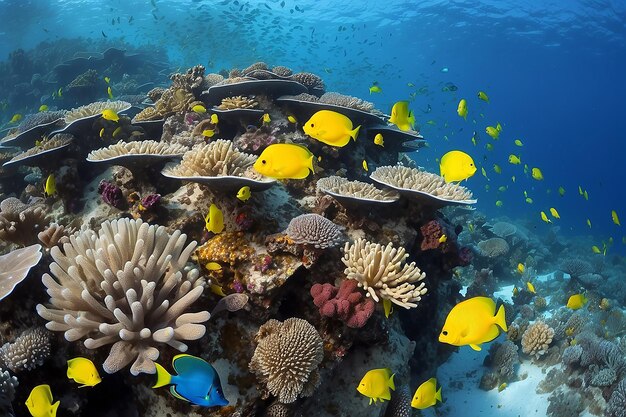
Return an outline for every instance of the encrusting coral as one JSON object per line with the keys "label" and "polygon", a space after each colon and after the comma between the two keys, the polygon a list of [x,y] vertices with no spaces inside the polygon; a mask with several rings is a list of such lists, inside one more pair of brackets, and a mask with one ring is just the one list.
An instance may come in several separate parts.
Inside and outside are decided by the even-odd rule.
{"label": "encrusting coral", "polygon": [[41,245],[36,244],[28,247],[14,250],[4,255],[0,256],[0,300],[4,299],[12,292],[16,285],[23,281],[27,276],[32,267],[38,264],[42,256],[41,249]]}
{"label": "encrusting coral", "polygon": [[523,352],[538,358],[546,353],[547,350],[552,341],[554,334],[554,330],[545,323],[541,321],[537,321],[537,322],[530,324],[522,336],[521,344]]}
{"label": "encrusting coral", "polygon": [[50,356],[50,335],[48,331],[40,326],[23,332],[14,342],[4,344],[0,349],[0,364],[16,373],[26,370],[31,370],[43,364],[46,359]]}
{"label": "encrusting coral", "polygon": [[344,240],[342,232],[342,228],[323,216],[312,213],[298,216],[292,219],[284,233],[296,244],[309,245],[317,249],[325,249],[337,246]]}
{"label": "encrusting coral", "polygon": [[51,275],[45,273],[42,280],[50,297],[50,306],[37,305],[37,313],[48,322],[46,326],[51,331],[63,331],[68,342],[86,338],[84,344],[89,349],[95,349],[113,343],[107,358],[102,365],[107,373],[117,372],[133,361],[131,372],[134,376],[141,372],[152,373],[156,371],[154,361],[161,355],[157,345],[167,344],[182,352],[187,350],[186,340],[197,340],[205,334],[205,327],[202,323],[211,317],[207,311],[184,313],[201,296],[204,286],[197,269],[182,271],[196,245],[195,241],[185,246],[186,236],[178,230],[169,235],[163,226],[148,225],[140,220],[119,219],[104,222],[99,232],[89,229],[72,236],[69,243],[63,244],[63,251],[55,246],[50,253],[54,261],[50,266]]}
{"label": "encrusting coral", "polygon": [[390,243],[385,246],[372,243],[359,237],[352,245],[348,241],[345,245],[342,261],[346,267],[344,271],[348,279],[357,280],[359,286],[365,290],[368,296],[378,302],[382,299],[387,299],[397,305],[407,309],[417,306],[422,297],[427,291],[425,283],[421,282],[426,276],[413,262],[406,265],[405,261],[408,255],[403,247],[396,248]]}
{"label": "encrusting coral", "polygon": [[[256,337],[257,346],[249,366],[250,370],[255,374],[261,386],[283,403],[292,403],[301,397],[311,396],[319,384],[319,378],[318,367],[323,358],[323,345],[321,337],[313,326],[305,320],[297,318],[290,318],[282,322],[272,319],[268,321],[260,327]],[[264,397],[268,396],[266,392]]]}

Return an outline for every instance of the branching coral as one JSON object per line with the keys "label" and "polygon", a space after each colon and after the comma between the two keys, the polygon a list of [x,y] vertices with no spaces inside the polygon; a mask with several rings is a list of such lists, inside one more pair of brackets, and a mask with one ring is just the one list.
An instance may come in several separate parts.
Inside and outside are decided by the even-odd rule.
{"label": "branching coral", "polygon": [[249,366],[251,371],[256,375],[260,384],[266,388],[269,393],[277,397],[281,403],[292,403],[300,397],[311,396],[319,383],[318,367],[323,358],[323,346],[321,338],[313,326],[305,320],[297,318],[290,318],[283,322],[272,319],[268,321],[260,327],[256,337],[257,346]]}
{"label": "branching coral", "polygon": [[189,109],[190,104],[196,100],[194,95],[189,91],[182,88],[176,88],[172,86],[163,92],[161,96],[156,102],[154,107],[148,107],[143,110],[134,117],[133,121],[145,121],[162,119],[174,113],[186,111]]}
{"label": "branching coral", "polygon": [[63,250],[53,247],[50,253],[55,262],[50,265],[52,275],[46,274],[41,278],[50,296],[50,306],[37,305],[37,313],[48,321],[46,327],[53,331],[63,331],[68,342],[86,338],[84,344],[89,350],[113,344],[102,368],[109,373],[117,372],[134,360],[130,370],[133,375],[156,372],[154,361],[160,356],[156,345],[167,344],[181,351],[187,351],[186,340],[197,340],[205,334],[204,322],[209,319],[209,312],[184,313],[203,293],[203,281],[198,279],[198,269],[182,272],[188,258],[196,246],[195,241],[185,246],[186,236],[179,231],[169,235],[163,226],[148,225],[140,220],[119,219],[104,222],[99,232],[88,229],[72,236],[69,243],[63,245]]}
{"label": "branching coral", "polygon": [[358,289],[358,283],[354,280],[343,280],[339,288],[329,284],[321,284],[317,283],[312,286],[310,292],[315,305],[319,308],[320,315],[331,318],[336,317],[347,324],[347,326],[353,328],[360,328],[364,326],[373,313],[375,308],[375,303],[370,297],[366,298]]}
{"label": "branching coral", "polygon": [[18,244],[24,246],[31,244],[37,241],[37,234],[45,228],[49,222],[47,216],[45,208],[42,204],[25,204],[16,198],[11,197],[0,202],[0,239]]}
{"label": "branching coral", "polygon": [[36,244],[25,248],[14,250],[7,254],[0,256],[0,300],[4,299],[12,292],[16,285],[23,281],[27,276],[32,267],[38,264],[42,256],[41,249],[41,245]]}
{"label": "branching coral", "polygon": [[408,255],[403,247],[396,248],[390,243],[386,246],[372,243],[359,237],[353,244],[346,242],[342,261],[346,267],[344,271],[348,279],[355,279],[360,287],[378,303],[381,299],[387,299],[397,305],[408,309],[417,306],[422,297],[427,291],[423,282],[416,284],[427,276],[412,262],[406,265],[405,261]]}
{"label": "branching coral", "polygon": [[41,327],[25,330],[13,343],[7,343],[0,348],[0,364],[2,364],[7,368],[16,373],[26,370],[31,370],[43,364],[46,359],[50,356],[50,335],[48,331]]}
{"label": "branching coral", "polygon": [[283,66],[274,66],[271,70],[273,73],[283,77],[287,77],[292,76],[293,72],[290,68]]}
{"label": "branching coral", "polygon": [[310,213],[298,216],[292,219],[284,233],[296,244],[309,245],[319,249],[326,249],[339,245],[343,240],[342,228],[326,218],[317,214]]}
{"label": "branching coral", "polygon": [[478,250],[481,255],[490,258],[496,258],[505,255],[509,252],[509,245],[504,239],[500,238],[489,238],[491,239],[484,240],[477,243]]}
{"label": "branching coral", "polygon": [[446,183],[444,179],[438,175],[422,171],[416,168],[410,168],[399,165],[394,166],[385,166],[379,167],[369,176],[374,180],[382,184],[407,192],[414,192],[420,194],[425,194],[436,198],[440,200],[449,201],[467,202],[472,201],[472,193],[464,187],[453,183]]}
{"label": "branching coral", "polygon": [[554,330],[545,323],[540,321],[538,321],[528,326],[522,337],[521,345],[524,353],[535,356],[537,358],[546,353],[547,350],[552,341],[554,334]]}
{"label": "branching coral", "polygon": [[241,109],[251,109],[258,108],[258,102],[251,98],[243,96],[235,96],[222,99],[221,104],[217,108],[222,110]]}

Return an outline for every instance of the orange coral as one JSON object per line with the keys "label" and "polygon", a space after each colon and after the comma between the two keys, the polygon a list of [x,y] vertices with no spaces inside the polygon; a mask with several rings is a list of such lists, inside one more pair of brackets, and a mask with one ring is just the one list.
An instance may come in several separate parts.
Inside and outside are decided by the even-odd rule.
{"label": "orange coral", "polygon": [[227,263],[233,266],[237,263],[248,259],[255,254],[255,250],[248,243],[243,232],[224,232],[215,236],[197,249],[195,255],[199,264],[205,265],[209,262],[218,262]]}

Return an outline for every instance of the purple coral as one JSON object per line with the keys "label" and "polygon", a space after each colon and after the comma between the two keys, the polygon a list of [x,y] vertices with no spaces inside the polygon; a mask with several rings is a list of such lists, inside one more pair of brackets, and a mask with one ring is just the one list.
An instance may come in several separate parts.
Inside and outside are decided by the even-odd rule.
{"label": "purple coral", "polygon": [[249,153],[257,154],[271,144],[278,143],[278,140],[276,136],[278,130],[263,126],[259,128],[253,125],[249,125],[244,133],[234,139],[234,145],[240,150]]}
{"label": "purple coral", "polygon": [[161,195],[159,194],[151,194],[146,196],[141,199],[141,205],[145,210],[149,210],[152,208],[154,208],[160,203],[161,199]]}
{"label": "purple coral", "polygon": [[125,208],[126,204],[122,191],[119,187],[105,180],[101,180],[98,187],[98,192],[105,203],[121,210]]}
{"label": "purple coral", "polygon": [[314,284],[311,288],[310,292],[315,305],[319,308],[320,315],[331,318],[336,317],[345,322],[348,327],[353,328],[360,328],[364,326],[373,313],[375,308],[375,302],[370,298],[366,298],[358,289],[358,282],[355,280],[344,280],[338,288],[330,284]]}

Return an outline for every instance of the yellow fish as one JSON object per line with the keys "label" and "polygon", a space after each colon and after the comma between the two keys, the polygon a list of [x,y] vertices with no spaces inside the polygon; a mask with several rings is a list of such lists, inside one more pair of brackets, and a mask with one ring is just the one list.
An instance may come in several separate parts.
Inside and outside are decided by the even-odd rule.
{"label": "yellow fish", "polygon": [[549,219],[544,211],[541,211],[540,214],[541,219],[546,223],[551,223],[551,220]]}
{"label": "yellow fish", "polygon": [[619,218],[616,211],[614,210],[612,210],[611,215],[613,223],[618,226],[621,226]]}
{"label": "yellow fish", "polygon": [[205,224],[206,230],[213,233],[218,234],[222,232],[224,228],[223,215],[221,211],[215,204],[211,204],[208,212],[205,218]]}
{"label": "yellow fish", "polygon": [[489,103],[489,99],[488,95],[484,92],[483,91],[479,91],[477,95],[479,99],[484,101],[488,103]]}
{"label": "yellow fish", "polygon": [[307,177],[311,171],[314,173],[313,162],[314,155],[304,146],[293,144],[272,144],[265,148],[253,166],[257,172],[268,177],[280,179],[303,179]]}
{"label": "yellow fish", "polygon": [[409,103],[408,101],[399,101],[394,104],[392,108],[391,115],[389,122],[395,124],[399,129],[403,131],[414,130],[415,118],[413,112],[408,109]]}
{"label": "yellow fish", "polygon": [[379,399],[382,403],[385,400],[390,400],[391,396],[390,389],[395,391],[395,385],[393,379],[395,374],[392,374],[390,369],[386,368],[379,369],[374,369],[367,372],[362,379],[357,387],[357,391],[370,399],[369,404],[376,403]]}
{"label": "yellow fish", "polygon": [[519,165],[521,162],[521,158],[513,154],[510,154],[508,160],[508,162],[515,165]]}
{"label": "yellow fish", "polygon": [[365,171],[368,171],[368,167],[367,162],[365,159],[362,162],[362,166]]}
{"label": "yellow fish", "polygon": [[525,270],[525,268],[524,264],[520,263],[518,263],[517,267],[517,271],[519,274],[523,274]]}
{"label": "yellow fish", "polygon": [[588,201],[589,197],[587,190],[585,190],[583,194],[583,197],[586,198],[584,199]]}
{"label": "yellow fish", "polygon": [[35,142],[35,146],[38,147],[42,145],[42,141],[40,140],[36,140]]}
{"label": "yellow fish", "polygon": [[503,201],[499,200],[498,199],[495,203],[496,206],[498,207],[502,207],[503,205]]}
{"label": "yellow fish", "polygon": [[110,86],[108,86],[107,89],[107,94],[109,99],[113,99],[113,97],[112,90]]}
{"label": "yellow fish", "polygon": [[60,99],[61,98],[63,97],[62,92],[63,90],[61,86],[57,91],[57,95]]}
{"label": "yellow fish", "polygon": [[501,392],[508,387],[507,383],[503,383],[498,386],[498,392]]}
{"label": "yellow fish", "polygon": [[445,243],[447,240],[447,235],[445,234],[443,234],[438,240],[439,243]]}
{"label": "yellow fish", "polygon": [[589,218],[588,220],[587,218],[586,222],[589,228],[592,228],[592,224]]}
{"label": "yellow fish", "polygon": [[441,342],[456,346],[462,346],[469,345],[473,350],[481,351],[480,345],[496,338],[500,332],[499,328],[506,332],[507,330],[504,307],[502,304],[496,313],[496,303],[488,297],[475,297],[461,302],[452,308],[446,319],[445,323],[438,339]]}
{"label": "yellow fish", "polygon": [[602,252],[599,248],[598,246],[594,245],[592,247],[592,252],[595,254],[601,254]]}
{"label": "yellow fish", "polygon": [[222,267],[219,263],[215,262],[208,262],[205,266],[206,269],[210,271],[218,271],[222,269]]}
{"label": "yellow fish", "polygon": [[441,387],[437,390],[436,386],[437,382],[436,378],[430,378],[430,379],[422,383],[416,390],[412,399],[411,403],[411,407],[418,409],[425,409],[430,407],[436,405],[437,401],[442,402],[441,391]]}
{"label": "yellow fish", "polygon": [[560,216],[558,212],[555,208],[550,208],[550,212],[553,218],[558,219],[560,219]]}
{"label": "yellow fish", "polygon": [[529,197],[526,197],[525,202],[529,204],[533,204],[533,199]]}
{"label": "yellow fish", "polygon": [[507,191],[508,187],[506,186],[500,186],[498,189],[499,192],[503,192]]}
{"label": "yellow fish", "polygon": [[18,113],[14,114],[9,122],[10,123],[15,123],[22,119],[22,115]]}
{"label": "yellow fish", "polygon": [[384,298],[386,299],[381,300],[383,301],[383,307],[384,313],[386,318],[390,318],[389,317],[393,311],[393,306],[392,302],[388,299]]}
{"label": "yellow fish", "polygon": [[516,139],[514,142],[515,145],[519,147],[522,147],[523,145],[522,141],[520,139]]}
{"label": "yellow fish", "polygon": [[534,286],[529,280],[526,284],[528,291],[532,293],[532,294],[536,294],[536,291]]}
{"label": "yellow fish", "polygon": [[249,186],[242,186],[237,193],[236,198],[244,202],[248,200],[251,196],[251,191]]}
{"label": "yellow fish", "polygon": [[539,181],[544,179],[542,172],[539,168],[534,167],[533,169],[532,167],[531,174],[532,178]]}
{"label": "yellow fish", "polygon": [[489,180],[488,176],[487,175],[486,171],[484,167],[481,167],[481,172],[483,176]]}
{"label": "yellow fish", "polygon": [[103,137],[105,132],[105,128],[104,127],[102,128],[101,129],[99,133],[99,137],[101,138]]}
{"label": "yellow fish", "polygon": [[515,285],[513,288],[512,294],[513,296],[517,296],[519,294],[519,290]]}
{"label": "yellow fish", "polygon": [[579,193],[582,197],[583,194],[583,191],[581,186],[579,184],[578,189]]}
{"label": "yellow fish", "polygon": [[108,85],[110,82],[110,78],[107,76],[106,77],[105,75],[104,80]]}
{"label": "yellow fish", "polygon": [[47,197],[53,196],[57,192],[56,189],[56,183],[54,174],[50,173],[52,174],[49,174],[46,180],[44,187],[44,195]]}
{"label": "yellow fish", "polygon": [[458,104],[457,110],[457,114],[461,117],[463,117],[466,121],[467,119],[468,110],[467,107],[467,103],[466,99],[461,99]]}
{"label": "yellow fish", "polygon": [[262,116],[262,119],[263,123],[268,124],[271,122],[270,114],[266,113]]}
{"label": "yellow fish", "polygon": [[491,126],[487,126],[485,130],[488,135],[494,139],[498,139],[501,132],[501,127],[499,123],[498,124],[496,127]]}
{"label": "yellow fish", "polygon": [[44,112],[48,110],[48,106],[44,104],[39,107],[39,112]]}
{"label": "yellow fish", "polygon": [[210,285],[210,290],[215,294],[222,297],[225,297],[226,295],[224,292],[222,287],[216,284],[212,283]]}
{"label": "yellow fish", "polygon": [[295,124],[297,123],[297,119],[292,115],[288,115],[287,118],[287,119],[290,123]]}
{"label": "yellow fish", "polygon": [[384,147],[384,143],[383,136],[381,133],[379,133],[375,135],[374,140],[374,144],[378,145],[382,147]]}
{"label": "yellow fish", "polygon": [[211,113],[210,120],[211,124],[216,125],[219,123],[219,119],[217,114],[213,113],[212,115]]}
{"label": "yellow fish", "polygon": [[60,400],[52,404],[53,398],[49,384],[44,385],[38,385],[31,390],[30,394],[25,403],[30,413],[34,417],[56,417],[57,410],[60,404]]}
{"label": "yellow fish", "polygon": [[587,302],[588,300],[585,294],[580,293],[570,296],[567,302],[566,307],[571,308],[569,309],[576,310],[582,308]]}
{"label": "yellow fish", "polygon": [[114,138],[119,135],[122,131],[122,127],[120,126],[119,126],[113,131],[112,136],[113,138],[114,136]]}
{"label": "yellow fish", "polygon": [[558,189],[558,192],[561,197],[563,197],[565,195],[565,191],[564,187],[560,186]]}
{"label": "yellow fish", "polygon": [[194,112],[199,114],[203,114],[206,113],[207,110],[206,109],[203,105],[197,104],[190,109]]}
{"label": "yellow fish", "polygon": [[440,163],[440,174],[446,182],[453,182],[466,180],[474,175],[476,171],[476,167],[471,156],[461,151],[453,150],[442,156]]}
{"label": "yellow fish", "polygon": [[369,92],[370,94],[375,93],[381,93],[382,91],[382,89],[375,81],[371,87],[369,87]]}
{"label": "yellow fish", "polygon": [[322,110],[315,113],[303,126],[304,133],[313,138],[319,141],[332,146],[341,147],[346,146],[352,138],[355,142],[361,126],[354,128],[351,120],[342,114],[328,110]]}
{"label": "yellow fish", "polygon": [[202,135],[207,138],[211,138],[215,135],[215,131],[212,129],[205,129],[204,131],[203,129]]}
{"label": "yellow fish", "polygon": [[493,167],[494,171],[498,174],[501,174],[502,171],[500,166],[498,164],[494,164]]}
{"label": "yellow fish", "polygon": [[119,120],[119,115],[113,110],[108,108],[104,110],[103,110],[101,114],[103,119],[116,122],[120,121]]}
{"label": "yellow fish", "polygon": [[78,388],[87,387],[93,387],[101,382],[101,378],[93,362],[86,358],[79,357],[68,360],[67,365],[67,377],[82,385]]}

